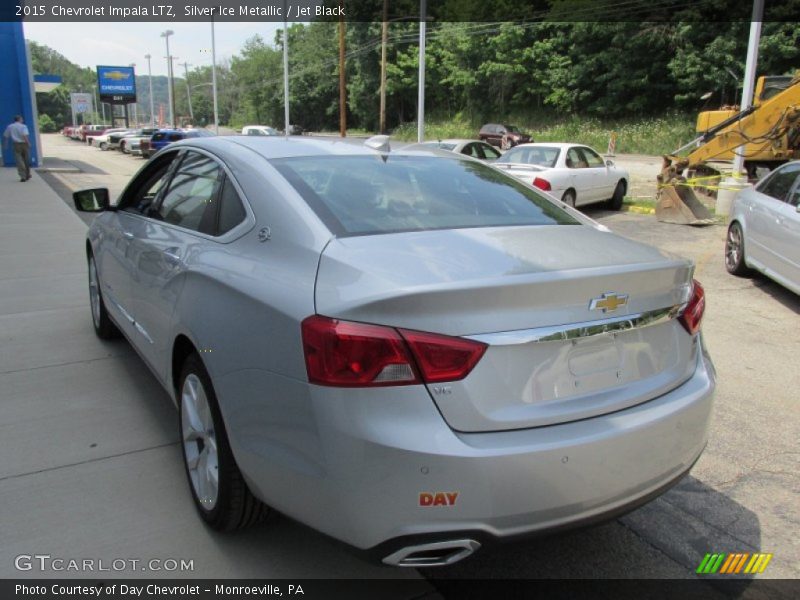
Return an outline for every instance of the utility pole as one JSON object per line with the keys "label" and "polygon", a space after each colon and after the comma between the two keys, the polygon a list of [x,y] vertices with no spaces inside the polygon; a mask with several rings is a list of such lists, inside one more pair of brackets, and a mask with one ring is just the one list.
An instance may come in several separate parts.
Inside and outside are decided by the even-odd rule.
{"label": "utility pole", "polygon": [[379,133],[384,135],[386,131],[386,78],[387,56],[388,28],[388,0],[384,0],[383,3],[382,29],[381,34],[381,62],[380,85]]}
{"label": "utility pole", "polygon": [[[340,14],[339,23],[339,106],[340,110],[339,121],[340,137],[346,137],[346,84],[345,61],[345,24],[343,14]],[[343,0],[340,0],[341,13],[344,13],[343,6]]]}
{"label": "utility pole", "polygon": [[186,84],[187,93],[188,105],[191,121],[194,126],[194,118],[192,105],[191,100],[191,94],[190,90],[188,70],[188,66],[192,66],[187,61],[182,64],[185,70]]}

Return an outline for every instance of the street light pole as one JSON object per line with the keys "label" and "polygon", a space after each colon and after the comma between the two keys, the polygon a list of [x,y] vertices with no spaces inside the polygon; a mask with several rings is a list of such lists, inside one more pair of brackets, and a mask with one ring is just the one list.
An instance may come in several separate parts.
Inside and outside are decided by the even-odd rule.
{"label": "street light pole", "polygon": [[[133,103],[134,124],[138,127],[138,101]],[[136,63],[130,63],[129,66],[134,69],[134,85],[135,83],[135,71]]]}
{"label": "street light pole", "polygon": [[212,79],[213,101],[215,132],[218,136],[219,132],[218,106],[217,93],[216,61],[215,46],[215,39],[214,22],[212,17],[211,24],[212,56]]}
{"label": "street light pole", "polygon": [[388,0],[384,0],[383,7],[382,27],[381,36],[381,62],[380,85],[379,131],[380,134],[385,134],[386,128],[386,78],[387,56],[388,26]]}
{"label": "street light pole", "polygon": [[190,116],[191,121],[194,126],[194,117],[191,99],[191,95],[189,83],[188,66],[192,66],[187,62],[185,62],[181,65],[184,66],[185,71],[186,85],[187,93],[188,105]]}
{"label": "street light pole", "polygon": [[418,143],[424,142],[425,78],[425,51],[426,29],[426,23],[425,19],[426,13],[426,0],[420,0],[419,48],[418,96],[418,112],[417,116],[418,126]]}
{"label": "street light pole", "polygon": [[[743,86],[742,100],[740,104],[740,110],[744,111],[752,105],[753,99],[755,77],[759,43],[763,16],[764,0],[754,0],[747,56]],[[737,148],[734,152],[733,169],[734,178],[744,171],[744,164],[745,144]]]}
{"label": "street light pole", "polygon": [[160,34],[166,40],[166,48],[168,67],[168,92],[169,114],[169,126],[174,127],[174,100],[172,86],[173,86],[172,75],[172,58],[169,49],[169,36],[173,35],[174,31],[168,29]]}
{"label": "street light pole", "polygon": [[151,55],[146,53],[145,57],[147,61],[148,65],[149,94],[150,101],[150,105],[151,127],[155,128],[154,102],[153,93],[152,81],[151,64]]}
{"label": "street light pole", "polygon": [[286,2],[284,1],[284,13],[283,44],[284,98],[284,113],[285,123],[284,132],[287,137],[289,134],[289,92],[288,61],[288,31],[286,7]]}
{"label": "street light pole", "polygon": [[[340,113],[339,118],[340,137],[346,137],[346,84],[345,61],[345,23],[342,10],[339,20],[339,109]],[[340,5],[343,9],[343,4],[341,0]]]}

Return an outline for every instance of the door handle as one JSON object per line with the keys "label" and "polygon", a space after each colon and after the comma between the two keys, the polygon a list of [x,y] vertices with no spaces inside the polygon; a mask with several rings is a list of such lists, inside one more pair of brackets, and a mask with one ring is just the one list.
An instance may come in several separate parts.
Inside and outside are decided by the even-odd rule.
{"label": "door handle", "polygon": [[176,265],[181,263],[181,257],[179,253],[177,248],[170,248],[163,251],[162,254],[167,262],[171,264]]}
{"label": "door handle", "polygon": [[122,233],[124,238],[129,239],[129,240],[134,238],[134,234],[130,232],[126,231],[123,231]]}

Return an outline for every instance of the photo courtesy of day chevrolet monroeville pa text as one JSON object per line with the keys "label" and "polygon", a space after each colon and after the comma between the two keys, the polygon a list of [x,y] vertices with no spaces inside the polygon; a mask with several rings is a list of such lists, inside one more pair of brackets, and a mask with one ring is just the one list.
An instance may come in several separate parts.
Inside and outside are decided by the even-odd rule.
{"label": "photo courtesy of day chevrolet monroeville pa text", "polygon": [[169,144],[139,171],[113,206],[103,188],[75,193],[77,210],[101,213],[89,228],[86,245],[91,311],[96,332],[102,339],[124,334],[178,405],[185,467],[198,513],[212,527],[230,531],[263,519],[271,507],[395,566],[437,566],[458,562],[491,541],[609,518],[647,502],[682,479],[705,448],[716,375],[699,333],[706,299],[691,262],[617,236],[568,206],[475,159],[436,149],[392,150],[381,140],[361,145],[266,136],[197,138]]}

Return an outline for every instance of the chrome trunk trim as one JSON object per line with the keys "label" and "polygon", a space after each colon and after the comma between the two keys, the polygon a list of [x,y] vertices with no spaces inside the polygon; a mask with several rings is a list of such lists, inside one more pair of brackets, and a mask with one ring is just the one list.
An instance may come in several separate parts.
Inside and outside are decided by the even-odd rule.
{"label": "chrome trunk trim", "polygon": [[497,346],[557,341],[565,341],[654,326],[674,319],[680,315],[685,305],[681,304],[663,309],[593,321],[552,326],[525,330],[491,333],[465,337],[474,340]]}

